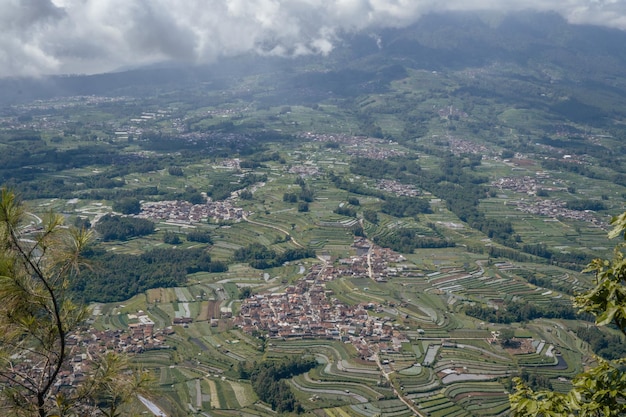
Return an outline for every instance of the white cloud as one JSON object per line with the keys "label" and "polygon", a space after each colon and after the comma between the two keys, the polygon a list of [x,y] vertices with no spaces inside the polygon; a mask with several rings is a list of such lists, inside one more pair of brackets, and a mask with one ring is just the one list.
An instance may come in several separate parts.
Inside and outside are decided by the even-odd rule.
{"label": "white cloud", "polygon": [[328,54],[342,33],[382,27],[399,27],[411,24],[427,12],[487,10],[515,12],[521,10],[555,11],[573,23],[588,23],[626,29],[626,1],[620,0],[318,0],[0,0],[0,76],[29,75],[52,73],[91,73],[108,71],[123,66],[138,65],[170,59],[194,62],[207,62],[223,55],[232,55],[252,51],[272,55]]}

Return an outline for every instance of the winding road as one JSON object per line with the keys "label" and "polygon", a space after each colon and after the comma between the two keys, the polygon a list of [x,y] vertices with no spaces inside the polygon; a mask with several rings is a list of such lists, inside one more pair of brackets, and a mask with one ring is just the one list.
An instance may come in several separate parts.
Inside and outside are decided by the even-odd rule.
{"label": "winding road", "polygon": [[374,354],[375,361],[379,368],[382,374],[389,383],[393,390],[396,397],[406,405],[411,411],[415,413],[415,415],[421,417],[425,417],[417,408],[410,399],[405,398],[402,392],[397,389],[391,380],[389,376],[390,373],[386,372],[383,366],[377,353]]}

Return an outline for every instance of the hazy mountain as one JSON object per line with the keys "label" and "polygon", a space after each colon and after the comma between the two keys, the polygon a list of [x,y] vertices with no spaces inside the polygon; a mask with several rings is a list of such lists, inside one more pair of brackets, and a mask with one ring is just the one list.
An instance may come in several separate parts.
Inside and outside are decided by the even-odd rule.
{"label": "hazy mountain", "polygon": [[304,58],[263,58],[250,55],[224,59],[211,65],[192,67],[169,64],[96,75],[74,75],[33,78],[0,78],[0,104],[5,105],[31,100],[70,95],[153,95],[159,92],[182,89],[201,83],[224,89],[229,82],[247,74],[279,72],[278,82],[311,88],[332,89],[337,94],[358,94],[358,89],[369,82],[375,82],[380,89],[391,79],[401,77],[405,68],[424,69],[436,71],[486,67],[497,65],[509,68],[509,77],[522,78],[531,83],[567,83],[580,88],[606,91],[613,95],[621,95],[626,89],[626,80],[622,74],[626,61],[626,32],[605,27],[569,24],[559,15],[527,12],[508,15],[465,13],[432,14],[424,17],[410,27],[399,29],[385,29],[380,32],[346,36],[329,56],[308,56]]}

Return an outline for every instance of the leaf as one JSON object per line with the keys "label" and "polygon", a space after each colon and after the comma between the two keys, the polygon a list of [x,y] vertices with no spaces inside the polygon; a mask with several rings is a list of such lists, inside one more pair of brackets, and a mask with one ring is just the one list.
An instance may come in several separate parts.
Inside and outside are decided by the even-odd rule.
{"label": "leaf", "polygon": [[611,223],[614,227],[608,234],[609,240],[619,236],[626,228],[626,212],[612,218]]}
{"label": "leaf", "polygon": [[599,326],[604,326],[610,324],[613,320],[613,319],[616,314],[621,308],[616,306],[613,304],[611,307],[607,306],[606,311],[599,316],[598,316],[596,320],[596,324]]}

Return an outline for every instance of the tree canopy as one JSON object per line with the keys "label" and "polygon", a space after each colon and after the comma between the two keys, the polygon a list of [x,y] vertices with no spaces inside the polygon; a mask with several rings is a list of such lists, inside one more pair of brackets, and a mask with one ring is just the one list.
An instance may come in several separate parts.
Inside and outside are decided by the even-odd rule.
{"label": "tree canopy", "polygon": [[[535,391],[525,385],[519,377],[515,379],[516,391],[511,397],[512,412],[516,416],[592,416],[621,416],[626,414],[626,358],[608,360],[596,357],[597,365],[575,377],[572,382],[573,386],[569,392],[563,393],[548,391]],[[584,271],[595,273],[595,287],[588,291],[575,297],[574,304],[581,312],[593,314],[597,326],[614,326],[626,336],[626,260],[623,253],[626,245],[623,241],[616,246],[612,260],[594,259]],[[620,236],[626,240],[626,212],[613,218],[611,223],[614,227],[609,233],[609,239]]]}
{"label": "tree canopy", "polygon": [[92,233],[86,229],[68,228],[63,225],[63,216],[50,212],[39,224],[27,223],[29,216],[23,203],[13,192],[3,188],[0,195],[0,408],[2,415],[23,416],[67,416],[90,415],[97,410],[103,415],[114,416],[122,405],[133,399],[138,390],[148,380],[143,373],[127,373],[126,359],[114,353],[93,357],[90,367],[85,368],[85,383],[74,388],[57,383],[69,357],[68,338],[77,331],[87,312],[86,308],[73,302],[67,289],[70,283],[87,267],[80,255],[92,241]]}

